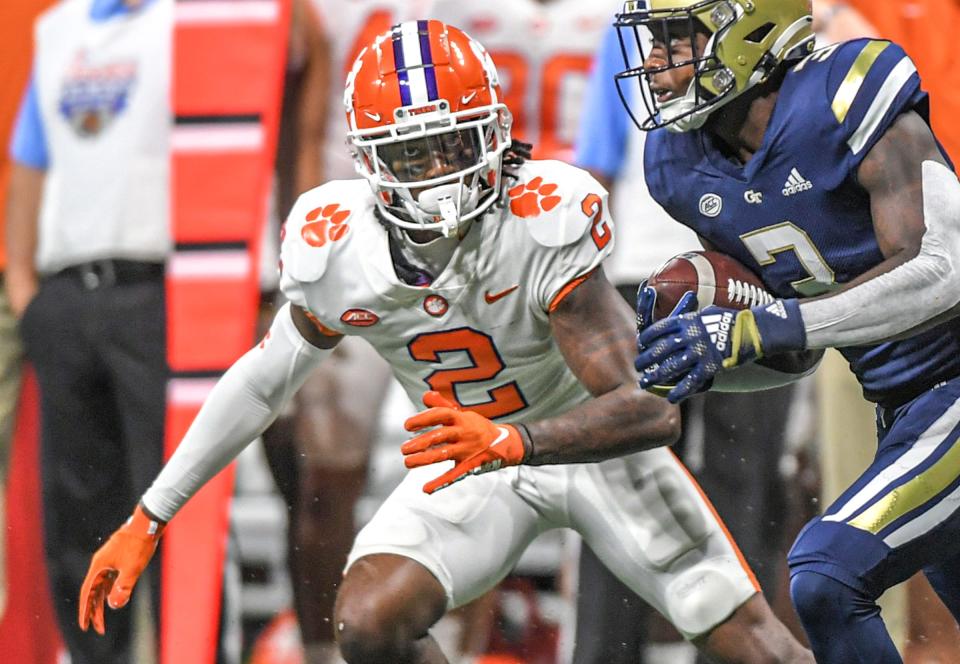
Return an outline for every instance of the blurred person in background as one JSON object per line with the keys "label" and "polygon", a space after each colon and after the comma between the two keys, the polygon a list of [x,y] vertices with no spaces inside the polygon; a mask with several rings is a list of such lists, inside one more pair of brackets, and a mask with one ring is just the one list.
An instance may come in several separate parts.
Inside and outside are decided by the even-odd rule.
{"label": "blurred person in background", "polygon": [[[6,147],[21,100],[23,90],[28,80],[33,50],[32,27],[36,16],[54,0],[23,0],[7,6],[0,30],[0,62],[5,63],[0,72],[0,145],[3,149],[0,153],[0,212],[6,220],[7,194],[11,165]],[[6,289],[2,287],[6,263],[4,234],[0,232],[0,616],[4,614],[6,594],[6,571],[5,483],[10,454],[10,445],[19,393],[21,375],[20,371],[22,348],[17,328],[17,318],[10,307]]]}
{"label": "blurred person in background", "polygon": [[[168,157],[172,0],[69,0],[48,10],[36,21],[33,70],[28,90],[23,97],[10,149],[12,162],[6,232],[8,256],[6,291],[20,327],[27,357],[36,371],[41,397],[41,467],[46,561],[58,624],[73,664],[110,664],[132,662],[131,613],[116,616],[109,639],[96,639],[76,627],[76,592],[84,577],[86,560],[102,541],[102,523],[119,523],[162,465],[167,369],[164,263],[170,249],[168,222]],[[149,575],[151,595],[158,605],[158,566]]]}
{"label": "blurred person in background", "polygon": [[[706,492],[750,563],[769,601],[773,604],[777,590],[787,584],[782,560],[787,548],[786,485],[780,469],[794,389],[793,385],[751,394],[710,392],[682,404],[682,436],[675,449]],[[695,234],[672,219],[651,197],[644,182],[643,161],[644,134],[637,131],[621,102],[614,77],[624,66],[617,31],[611,27],[605,33],[584,98],[575,164],[588,170],[611,191],[612,208],[620,234],[615,250],[605,267],[626,301],[635,303],[639,286],[673,255],[700,248]],[[647,643],[671,636],[663,633],[652,639],[648,622],[653,612],[601,565],[589,547],[582,548],[580,562],[581,588],[592,588],[579,594],[574,664],[638,664]],[[676,662],[682,657],[693,659],[693,650],[678,642],[672,646],[661,645],[649,653],[650,660]],[[763,411],[767,418],[744,417],[744,413]],[[624,86],[624,94],[633,94],[636,89]]]}
{"label": "blurred person in background", "polygon": [[487,47],[502,79],[505,99],[513,114],[513,134],[516,139],[532,144],[535,158],[571,162],[584,97],[594,55],[609,24],[611,13],[622,4],[617,0],[602,0],[588,4],[580,0],[491,0],[481,3],[468,3],[455,0],[435,0],[429,15],[462,29]]}

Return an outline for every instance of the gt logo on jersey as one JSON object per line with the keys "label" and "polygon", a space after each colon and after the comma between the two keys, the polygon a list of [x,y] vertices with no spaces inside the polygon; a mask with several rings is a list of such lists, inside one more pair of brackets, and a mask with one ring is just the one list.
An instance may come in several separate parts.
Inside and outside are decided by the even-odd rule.
{"label": "gt logo on jersey", "polygon": [[301,236],[312,247],[323,247],[328,241],[335,242],[343,238],[349,230],[349,225],[344,223],[352,213],[348,210],[340,210],[338,204],[330,204],[325,206],[316,208],[307,213],[305,218],[307,222],[301,230]]}
{"label": "gt logo on jersey", "polygon": [[560,196],[554,194],[558,187],[556,184],[544,184],[543,178],[538,176],[526,184],[517,185],[508,191],[511,212],[515,215],[522,218],[536,217],[542,212],[547,212],[555,208],[562,200]]}
{"label": "gt logo on jersey", "polygon": [[749,190],[744,193],[744,197],[745,201],[751,204],[761,204],[763,201],[763,193],[753,190]]}

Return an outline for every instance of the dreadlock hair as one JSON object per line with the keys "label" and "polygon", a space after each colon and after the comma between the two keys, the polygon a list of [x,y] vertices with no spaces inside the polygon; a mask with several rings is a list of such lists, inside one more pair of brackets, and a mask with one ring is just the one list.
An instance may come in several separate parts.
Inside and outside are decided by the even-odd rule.
{"label": "dreadlock hair", "polygon": [[510,147],[506,152],[502,161],[504,177],[508,177],[514,180],[518,178],[516,171],[521,166],[528,160],[532,158],[533,145],[528,143],[513,139]]}

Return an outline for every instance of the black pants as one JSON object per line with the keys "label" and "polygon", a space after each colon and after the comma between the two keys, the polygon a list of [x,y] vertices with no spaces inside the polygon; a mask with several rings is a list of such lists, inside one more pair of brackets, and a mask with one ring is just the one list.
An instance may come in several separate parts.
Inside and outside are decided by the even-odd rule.
{"label": "black pants", "polygon": [[[167,379],[165,293],[161,267],[132,263],[120,273],[100,279],[69,270],[43,280],[38,293],[25,312],[20,324],[26,353],[37,374],[41,399],[41,472],[46,560],[58,625],[75,664],[116,664],[131,662],[132,611],[106,611],[106,637],[81,632],[77,623],[79,591],[93,553],[132,511],[136,503],[161,468]],[[155,599],[159,597],[159,562],[154,560],[141,582],[150,581]]]}
{"label": "black pants", "polygon": [[[683,434],[674,449],[696,477],[750,564],[768,598],[775,587],[776,573],[783,554],[786,496],[779,470],[793,386],[751,393],[708,393],[693,397],[682,405]],[[646,625],[651,609],[603,566],[592,551],[585,544],[581,550],[574,664],[640,664],[646,640]],[[625,298],[633,303],[637,287],[618,288]]]}

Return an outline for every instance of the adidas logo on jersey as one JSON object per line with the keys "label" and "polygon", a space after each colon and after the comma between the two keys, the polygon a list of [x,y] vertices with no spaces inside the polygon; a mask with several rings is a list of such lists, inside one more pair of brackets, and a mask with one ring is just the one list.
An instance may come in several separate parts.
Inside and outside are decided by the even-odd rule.
{"label": "adidas logo on jersey", "polygon": [[702,316],[702,321],[710,337],[711,341],[720,353],[725,351],[728,343],[730,331],[734,316],[732,312],[726,312],[719,314]]}
{"label": "adidas logo on jersey", "polygon": [[782,190],[783,196],[789,196],[809,190],[813,187],[812,183],[800,174],[797,168],[793,168]]}

